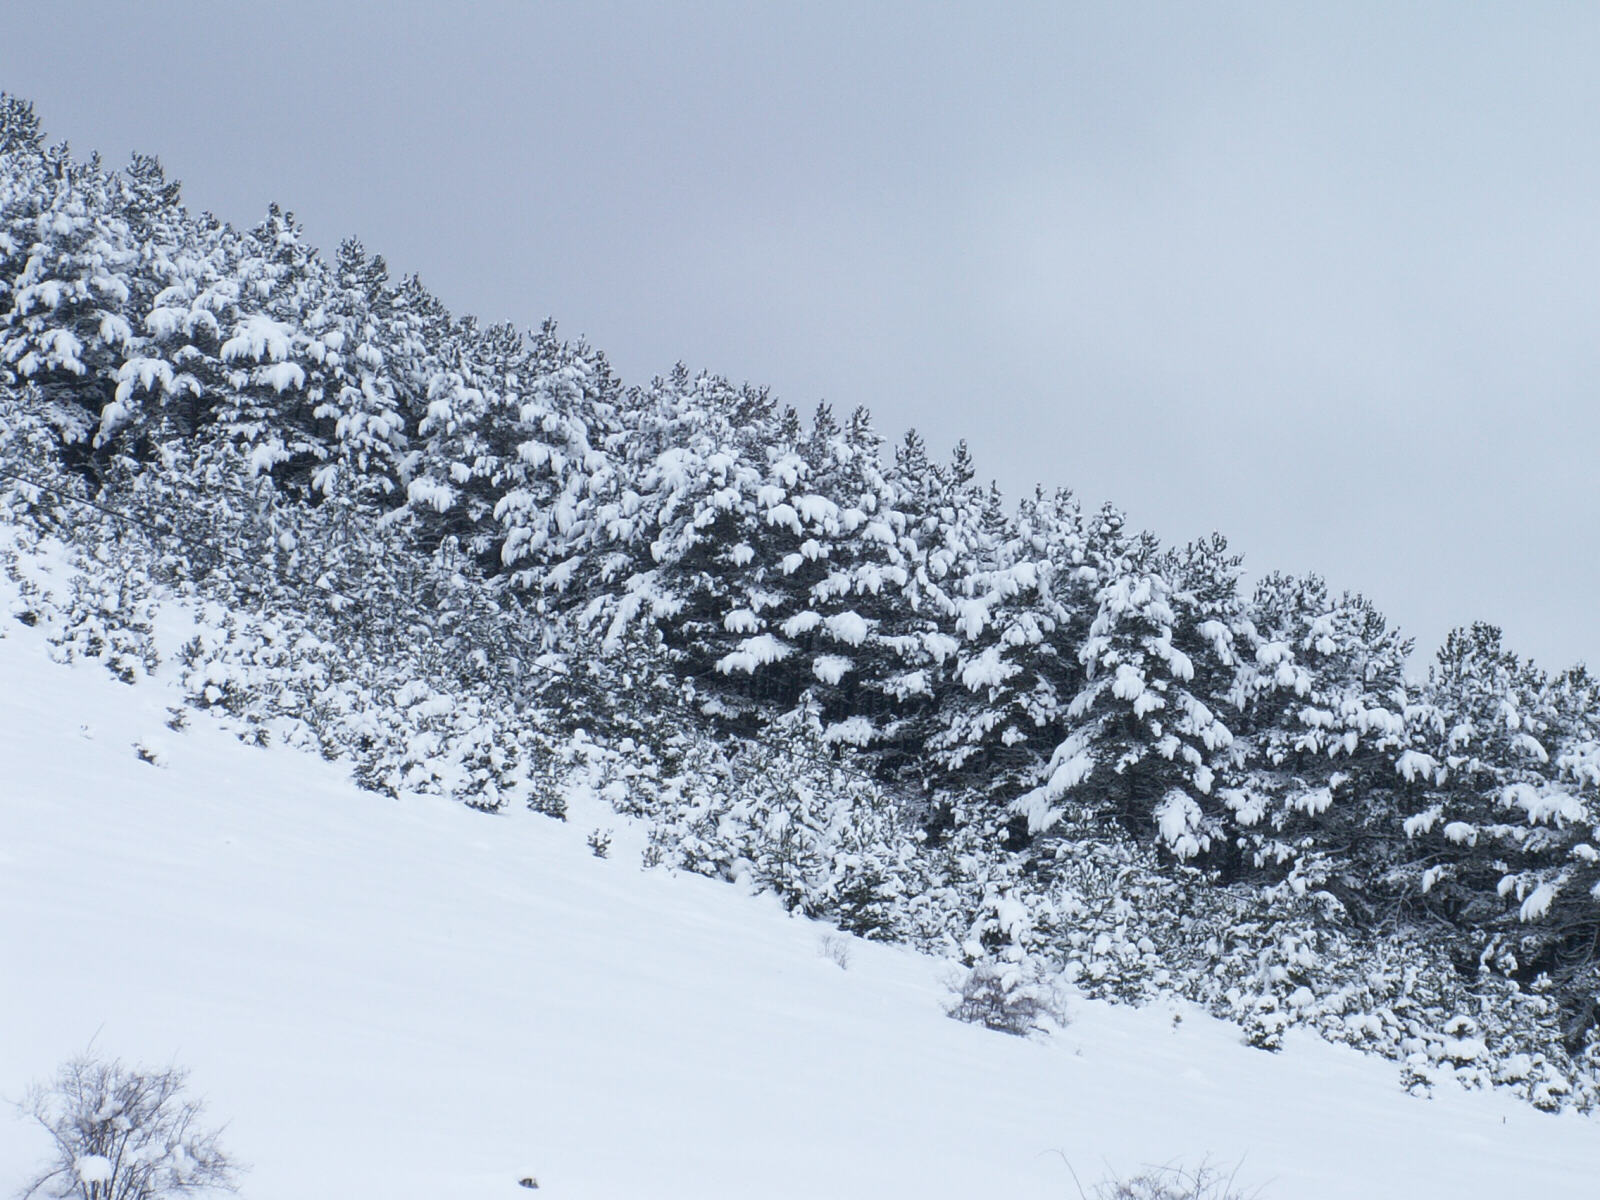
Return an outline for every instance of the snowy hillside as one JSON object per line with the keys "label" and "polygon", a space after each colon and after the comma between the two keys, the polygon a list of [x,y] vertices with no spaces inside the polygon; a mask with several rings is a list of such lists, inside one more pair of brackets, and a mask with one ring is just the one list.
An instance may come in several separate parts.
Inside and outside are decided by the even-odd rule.
{"label": "snowy hillside", "polygon": [[[1247,574],[1221,534],[1173,546],[1059,487],[1008,502],[961,443],[943,460],[911,429],[890,449],[866,408],[803,417],[767,390],[680,367],[631,385],[587,342],[459,314],[352,237],[324,256],[279,206],[250,229],[191,212],[154,156],[115,170],[49,142],[31,104],[0,92],[0,941],[0,1090],[19,1089],[82,1049],[193,1068],[260,1197],[489,1197],[533,1176],[554,1196],[1072,1196],[1070,1161],[1087,1182],[1154,1162],[1245,1164],[1240,1181],[1277,1197],[1569,1197],[1596,1176],[1600,1059],[1600,675],[1536,667],[1484,622],[1453,631],[1423,678],[1407,668],[1412,645],[1371,600],[1311,575]],[[992,983],[990,1022],[1028,1030],[1042,995],[1074,987],[1066,1027],[1023,1041],[945,1018],[956,981]],[[28,1170],[29,1130],[0,1131],[0,1187]],[[106,1156],[71,1150],[64,1169],[104,1174]]]}
{"label": "snowy hillside", "polygon": [[[774,900],[692,875],[638,869],[643,835],[580,794],[564,824],[516,807],[488,816],[441,797],[387,798],[352,786],[343,767],[284,747],[250,748],[200,714],[179,734],[166,729],[168,707],[182,702],[169,671],[128,688],[93,663],[54,664],[40,632],[9,621],[0,640],[0,1092],[9,1097],[86,1045],[141,1061],[185,1064],[250,1171],[242,1194],[262,1200],[474,1200],[521,1195],[515,1180],[532,1174],[549,1197],[1074,1197],[1063,1154],[1087,1181],[1151,1161],[1245,1160],[1241,1178],[1278,1199],[1583,1197],[1600,1177],[1600,1143],[1591,1117],[1542,1114],[1506,1093],[1442,1089],[1432,1101],[1404,1095],[1392,1064],[1294,1032],[1277,1056],[1241,1046],[1239,1030],[1172,1004],[1138,1010],[1073,998],[1068,1030],[1023,1042],[945,1018],[947,965],[900,948],[849,940],[846,968],[822,952],[827,927],[785,914]],[[0,1188],[14,1187],[41,1148],[35,1130],[0,1120]],[[595,858],[584,837],[597,824],[617,829],[610,859]]]}
{"label": "snowy hillside", "polygon": [[[1600,1112],[1600,675],[1537,667],[1484,621],[1452,631],[1423,678],[1408,667],[1412,643],[1371,600],[1313,574],[1247,573],[1221,533],[1175,546],[1057,485],[1008,502],[962,443],[943,459],[912,429],[890,447],[866,407],[802,415],[768,390],[680,365],[648,383],[625,383],[598,346],[459,313],[352,237],[325,256],[280,206],[248,229],[189,211],[158,158],[140,153],[121,171],[52,143],[28,101],[0,93],[0,535],[0,567],[18,591],[12,613],[65,661],[97,661],[128,684],[160,671],[182,725],[190,708],[224,719],[249,743],[310,750],[380,797],[437,796],[503,819],[481,824],[486,841],[521,825],[513,812],[561,816],[573,787],[609,805],[573,825],[637,818],[633,861],[759,889],[788,912],[919,951],[1026,993],[1065,980],[1102,999],[1193,1003],[1269,1050],[1298,1029],[1387,1058],[1411,1092],[1503,1087],[1538,1109]],[[172,597],[205,616],[183,632],[152,622]],[[39,550],[68,567],[46,585],[17,563]]]}

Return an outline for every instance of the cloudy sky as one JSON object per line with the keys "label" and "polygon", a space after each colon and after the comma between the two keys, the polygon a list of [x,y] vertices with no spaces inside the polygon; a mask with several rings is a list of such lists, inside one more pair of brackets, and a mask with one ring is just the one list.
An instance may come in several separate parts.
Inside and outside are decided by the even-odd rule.
{"label": "cloudy sky", "polygon": [[159,153],[192,207],[251,224],[277,199],[328,249],[352,232],[460,310],[534,326],[548,314],[605,350],[626,381],[641,382],[679,362],[767,385],[797,407],[868,405],[890,438],[914,424],[939,448],[966,436],[983,470],[1014,496],[1040,482],[1115,503],[1170,542],[1221,529],[1254,570],[1314,571],[1371,597],[1419,641],[1422,665],[1450,625],[1487,618],[1545,666],[1600,660],[1600,413],[1595,332],[1600,311],[1600,15],[1585,5],[872,4],[868,3],[147,4],[12,1],[0,9],[0,87],[34,99],[51,135],[120,162],[132,148]]}

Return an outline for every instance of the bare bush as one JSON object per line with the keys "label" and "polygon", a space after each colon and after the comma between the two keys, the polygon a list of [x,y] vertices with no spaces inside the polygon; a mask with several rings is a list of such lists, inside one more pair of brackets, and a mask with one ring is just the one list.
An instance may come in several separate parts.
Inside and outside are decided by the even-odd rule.
{"label": "bare bush", "polygon": [[52,1081],[32,1086],[20,1104],[21,1114],[43,1126],[54,1142],[53,1157],[22,1191],[22,1200],[37,1195],[84,1200],[155,1200],[211,1191],[234,1191],[242,1168],[219,1147],[220,1132],[201,1126],[202,1102],[184,1095],[187,1073],[175,1066],[155,1072],[82,1054],[62,1066]]}
{"label": "bare bush", "polygon": [[1025,964],[979,960],[965,975],[951,982],[957,1000],[946,1012],[951,1017],[1017,1036],[1046,1031],[1050,1024],[1064,1026],[1067,1020],[1063,1001],[1055,981],[1042,976]]}
{"label": "bare bush", "polygon": [[837,934],[822,935],[818,943],[818,954],[834,963],[842,970],[848,969],[851,961],[851,945],[847,938]]}
{"label": "bare bush", "polygon": [[1237,1167],[1228,1173],[1208,1162],[1192,1168],[1175,1165],[1148,1167],[1131,1176],[1103,1181],[1095,1185],[1092,1193],[1079,1192],[1087,1200],[1261,1200],[1262,1190],[1243,1191],[1236,1183]]}

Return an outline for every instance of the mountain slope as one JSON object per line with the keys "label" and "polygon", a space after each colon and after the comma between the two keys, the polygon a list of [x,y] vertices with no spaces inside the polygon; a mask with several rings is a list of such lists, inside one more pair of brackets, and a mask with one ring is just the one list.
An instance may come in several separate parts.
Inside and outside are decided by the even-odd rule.
{"label": "mountain slope", "polygon": [[[511,1198],[530,1173],[551,1197],[1063,1197],[1075,1194],[1058,1149],[1085,1176],[1211,1153],[1281,1200],[1446,1196],[1456,1199],[1585,1195],[1600,1169],[1592,1119],[1539,1114],[1508,1095],[1442,1091],[1432,1102],[1403,1095],[1390,1064],[1293,1034],[1280,1056],[1239,1046],[1237,1031],[1186,1009],[1131,1010],[1075,999],[1070,1028],[1042,1042],[1019,1041],[945,1019],[944,965],[896,948],[852,942],[847,970],[819,952],[824,929],[708,879],[638,870],[639,837],[619,828],[610,860],[590,855],[584,835],[618,820],[602,803],[575,795],[566,825],[517,810],[491,818],[438,798],[387,799],[352,787],[340,767],[284,748],[250,749],[202,717],[181,734],[163,728],[174,695],[159,680],[127,688],[91,664],[56,666],[36,633],[13,623],[0,641],[0,962],[0,1091],[9,1096],[91,1040],[105,1053],[190,1066],[237,1155],[254,1165],[243,1194],[253,1197]],[[19,1182],[40,1144],[21,1122],[0,1121],[0,1188]],[[135,755],[138,740],[165,762],[155,767]]]}
{"label": "mountain slope", "polygon": [[755,879],[790,909],[977,965],[1076,981],[1100,997],[1189,999],[1275,1049],[1289,1024],[1402,1062],[1412,1085],[1508,1086],[1539,1108],[1600,1112],[1600,678],[1579,667],[1553,674],[1518,656],[1487,622],[1452,632],[1424,680],[1408,676],[1409,642],[1370,601],[1314,577],[1267,573],[1247,588],[1242,561],[1219,534],[1174,547],[1063,490],[1007,503],[962,444],[942,463],[913,431],[889,454],[866,409],[802,417],[766,390],[687,369],[629,388],[596,346],[461,316],[351,238],[323,256],[279,207],[249,230],[188,212],[157,159],[139,154],[121,172],[48,143],[31,104],[0,93],[0,503],[20,542],[67,542],[83,568],[18,616],[47,627],[61,657],[99,657],[131,681],[156,665],[144,620],[160,589],[213,605],[214,623],[184,652],[186,702],[341,760],[362,787],[447,794],[474,808],[556,811],[573,769],[650,825],[657,861],[725,879]]}

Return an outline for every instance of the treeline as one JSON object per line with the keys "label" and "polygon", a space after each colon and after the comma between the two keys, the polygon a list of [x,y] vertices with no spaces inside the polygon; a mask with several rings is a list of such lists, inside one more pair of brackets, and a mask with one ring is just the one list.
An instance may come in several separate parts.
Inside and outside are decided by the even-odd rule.
{"label": "treeline", "polygon": [[1600,684],[1580,666],[1552,676],[1511,652],[1488,624],[1453,631],[1421,684],[1406,677],[1410,645],[1369,601],[1309,577],[1269,576],[1249,591],[1222,537],[1169,548],[1109,507],[1086,511],[1064,490],[1009,503],[980,480],[964,446],[938,460],[914,432],[887,449],[863,408],[841,419],[823,405],[806,421],[763,390],[679,368],[645,386],[625,387],[594,347],[453,315],[414,277],[392,280],[383,261],[352,239],[324,260],[280,209],[245,231],[186,209],[156,159],[140,155],[120,171],[46,144],[30,105],[0,97],[0,382],[52,436],[48,454],[92,493],[134,477],[176,473],[198,490],[238,470],[328,527],[331,513],[354,513],[411,555],[448,555],[492,591],[547,653],[591,655],[670,683],[691,701],[701,732],[733,742],[796,737],[865,771],[898,804],[922,854],[979,853],[1039,889],[1071,866],[1084,838],[1151,847],[1175,874],[1262,898],[1311,897],[1321,922],[1374,939],[1420,934],[1446,949],[1465,987],[1487,979],[1558,999],[1567,1054],[1595,1062],[1600,921]]}

